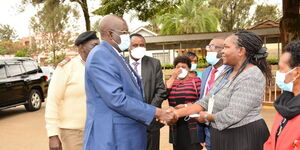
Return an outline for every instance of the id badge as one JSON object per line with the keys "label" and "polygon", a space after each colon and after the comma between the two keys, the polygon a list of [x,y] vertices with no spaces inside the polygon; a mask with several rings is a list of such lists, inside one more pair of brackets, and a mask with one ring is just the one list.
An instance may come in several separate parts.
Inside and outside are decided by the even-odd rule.
{"label": "id badge", "polygon": [[208,104],[208,108],[207,112],[208,114],[212,114],[214,103],[215,99],[214,101],[214,96],[213,94],[211,98],[209,98]]}

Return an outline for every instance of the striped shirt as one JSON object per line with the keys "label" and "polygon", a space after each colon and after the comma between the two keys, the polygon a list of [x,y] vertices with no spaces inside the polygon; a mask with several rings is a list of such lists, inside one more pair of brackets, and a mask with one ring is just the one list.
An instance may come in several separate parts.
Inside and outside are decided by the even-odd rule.
{"label": "striped shirt", "polygon": [[[201,82],[200,78],[196,77],[192,78],[193,77],[189,77],[188,79],[183,82],[180,80],[175,80],[173,83],[172,87],[169,89],[167,89],[169,94],[168,97],[169,105],[173,107],[174,107],[179,104],[193,103],[197,101],[199,99],[200,93],[200,88]],[[185,132],[189,132],[191,141],[191,143],[200,143],[200,140],[198,134],[198,130],[197,126],[198,122],[195,119],[191,118],[187,121],[186,120],[185,122],[183,118],[181,118],[177,121],[176,125],[170,125],[170,130],[169,139],[170,143],[176,144],[177,138],[177,136],[181,136],[180,133],[177,133],[177,126],[182,125],[183,125],[187,126],[188,130]]]}
{"label": "striped shirt", "polygon": [[200,89],[201,82],[200,78],[196,77],[192,78],[190,77],[184,82],[183,82],[179,80],[175,80],[171,88],[172,89],[168,89],[169,97],[168,95],[169,105],[174,107],[175,106],[179,104],[193,103],[199,99]]}

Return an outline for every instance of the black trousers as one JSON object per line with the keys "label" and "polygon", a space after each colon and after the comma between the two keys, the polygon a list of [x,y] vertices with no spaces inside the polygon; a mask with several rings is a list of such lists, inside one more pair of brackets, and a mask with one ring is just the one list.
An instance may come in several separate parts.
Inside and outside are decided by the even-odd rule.
{"label": "black trousers", "polygon": [[147,133],[147,150],[159,150],[160,142],[160,131],[159,129],[157,130],[148,130]]}

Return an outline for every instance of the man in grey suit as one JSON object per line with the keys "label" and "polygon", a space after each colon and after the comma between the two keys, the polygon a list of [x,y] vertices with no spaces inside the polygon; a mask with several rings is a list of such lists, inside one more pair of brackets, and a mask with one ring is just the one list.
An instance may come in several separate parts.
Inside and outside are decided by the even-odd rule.
{"label": "man in grey suit", "polygon": [[[139,34],[133,34],[130,36],[131,42],[129,49],[130,57],[126,59],[132,67],[136,72],[142,79],[143,84],[144,88],[144,102],[152,105],[157,107],[161,107],[162,102],[167,98],[167,92],[164,85],[163,80],[163,76],[160,62],[159,60],[145,55],[146,49],[145,40],[143,36]],[[154,120],[148,127],[147,132],[147,150],[159,150],[160,133],[160,129],[164,125]]]}

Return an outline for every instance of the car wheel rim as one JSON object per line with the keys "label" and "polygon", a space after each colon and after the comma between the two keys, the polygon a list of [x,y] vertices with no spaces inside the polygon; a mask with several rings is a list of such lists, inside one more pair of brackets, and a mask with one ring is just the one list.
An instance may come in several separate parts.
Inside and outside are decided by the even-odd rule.
{"label": "car wheel rim", "polygon": [[40,104],[40,98],[39,94],[35,93],[33,93],[32,96],[31,102],[33,107],[36,108],[38,108]]}

